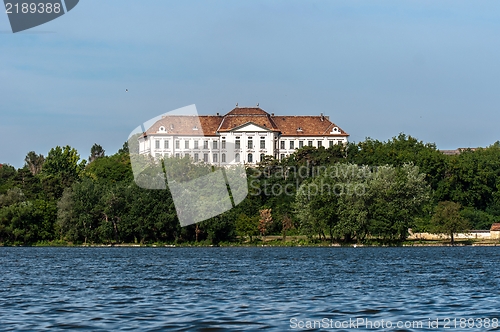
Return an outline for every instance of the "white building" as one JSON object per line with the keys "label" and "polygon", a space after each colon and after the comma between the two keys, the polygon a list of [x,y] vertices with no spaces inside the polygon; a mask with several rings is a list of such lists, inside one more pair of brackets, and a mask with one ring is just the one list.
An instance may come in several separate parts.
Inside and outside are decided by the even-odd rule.
{"label": "white building", "polygon": [[254,164],[258,162],[265,156],[272,156],[280,160],[292,154],[295,150],[304,146],[323,147],[327,148],[337,144],[346,144],[349,135],[339,127],[330,121],[328,116],[277,116],[268,113],[258,107],[237,107],[225,115],[205,116],[169,116],[161,119],[148,129],[139,139],[139,153],[144,154],[149,154],[156,158],[165,157],[181,157],[188,156],[197,161],[202,161],[220,166],[243,163]]}

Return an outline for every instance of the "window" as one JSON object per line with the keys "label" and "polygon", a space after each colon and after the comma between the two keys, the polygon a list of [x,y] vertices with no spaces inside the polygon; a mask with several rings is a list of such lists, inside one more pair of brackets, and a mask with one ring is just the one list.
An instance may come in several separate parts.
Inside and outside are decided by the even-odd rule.
{"label": "window", "polygon": [[222,139],[222,140],[221,146],[222,144],[221,148],[223,149],[226,149],[226,141],[224,136]]}
{"label": "window", "polygon": [[223,152],[221,158],[223,163],[227,162],[226,161],[226,154],[224,153]]}
{"label": "window", "polygon": [[240,155],[241,154],[237,153],[235,155],[235,162],[240,162]]}
{"label": "window", "polygon": [[318,141],[317,143],[317,147],[319,148],[322,147],[322,141]]}
{"label": "window", "polygon": [[194,155],[194,161],[197,162],[199,161],[199,155],[200,154],[196,153]]}
{"label": "window", "polygon": [[160,148],[160,140],[156,140],[155,143],[155,148],[158,149]]}
{"label": "window", "polygon": [[180,158],[180,154],[178,153],[176,153],[175,156],[176,158]]}
{"label": "window", "polygon": [[261,137],[260,142],[260,149],[265,149],[265,137]]}
{"label": "window", "polygon": [[204,141],[203,145],[203,149],[208,149],[208,141]]}
{"label": "window", "polygon": [[218,162],[218,155],[217,154],[213,154],[213,162]]}
{"label": "window", "polygon": [[308,141],[308,146],[312,146],[311,147],[313,146],[313,141]]}
{"label": "window", "polygon": [[248,139],[248,149],[253,149],[253,139],[254,138],[250,137]]}
{"label": "window", "polygon": [[155,156],[156,159],[158,159],[162,156],[161,155],[160,153],[156,153]]}
{"label": "window", "polygon": [[241,138],[237,137],[235,143],[235,149],[240,149],[240,139]]}
{"label": "window", "polygon": [[189,153],[185,153],[184,157],[185,156],[186,157],[190,157],[190,154]]}
{"label": "window", "polygon": [[204,153],[203,158],[204,162],[208,163],[208,154],[206,153]]}
{"label": "window", "polygon": [[217,141],[213,141],[213,149],[218,149],[218,142]]}
{"label": "window", "polygon": [[260,154],[260,159],[261,163],[263,160],[264,162],[265,154]]}
{"label": "window", "polygon": [[169,142],[170,141],[166,140],[164,142],[164,149],[169,149]]}
{"label": "window", "polygon": [[195,140],[194,143],[194,149],[199,149],[199,141]]}
{"label": "window", "polygon": [[280,147],[281,149],[285,149],[285,141],[281,141],[280,143]]}
{"label": "window", "polygon": [[248,159],[247,159],[249,163],[253,163],[253,154],[251,153],[248,154]]}
{"label": "window", "polygon": [[285,154],[281,154],[280,157],[281,160],[285,159]]}
{"label": "window", "polygon": [[303,148],[304,142],[305,141],[299,141],[299,148]]}
{"label": "window", "polygon": [[180,142],[181,141],[177,140],[175,142],[175,148],[178,149],[180,148]]}
{"label": "window", "polygon": [[187,139],[185,142],[185,149],[189,149],[189,142]]}
{"label": "window", "polygon": [[290,149],[294,149],[294,144],[295,142],[294,141],[290,141]]}
{"label": "window", "polygon": [[333,147],[334,143],[334,141],[333,140],[329,140],[329,147]]}

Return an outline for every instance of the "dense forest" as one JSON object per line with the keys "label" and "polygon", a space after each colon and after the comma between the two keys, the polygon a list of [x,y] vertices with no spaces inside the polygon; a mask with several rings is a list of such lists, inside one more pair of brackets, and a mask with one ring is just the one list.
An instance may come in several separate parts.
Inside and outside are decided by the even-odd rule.
{"label": "dense forest", "polygon": [[[410,136],[402,134],[386,142],[368,139],[362,142],[325,148],[303,147],[282,161],[267,157],[255,167],[246,168],[249,194],[238,206],[222,214],[188,227],[180,227],[172,197],[168,190],[140,189],[134,182],[127,142],[115,155],[106,156],[102,147],[96,144],[91,149],[88,159],[81,159],[78,151],[68,146],[52,148],[46,157],[32,151],[26,155],[24,167],[18,169],[6,164],[0,165],[0,243],[6,245],[24,245],[41,244],[194,243],[217,244],[221,242],[254,241],[270,236],[305,235],[309,241],[360,242],[376,239],[383,241],[404,241],[410,228],[417,231],[444,232],[472,229],[489,229],[492,223],[500,220],[500,143],[473,150],[467,149],[456,155],[444,155],[432,144],[424,143]],[[205,172],[214,168],[200,163],[194,165],[187,156],[172,164],[180,170],[195,168]]]}

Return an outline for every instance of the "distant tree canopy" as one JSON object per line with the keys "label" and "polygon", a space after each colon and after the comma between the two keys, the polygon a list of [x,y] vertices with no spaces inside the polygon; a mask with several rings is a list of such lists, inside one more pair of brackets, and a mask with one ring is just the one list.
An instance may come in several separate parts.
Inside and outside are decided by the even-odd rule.
{"label": "distant tree canopy", "polygon": [[[435,145],[422,142],[410,136],[401,134],[386,142],[370,139],[357,143],[316,148],[305,146],[281,161],[267,155],[256,167],[246,168],[249,195],[238,205],[227,212],[194,225],[181,227],[170,191],[142,189],[135,184],[131,167],[131,156],[143,163],[144,176],[157,177],[158,165],[154,158],[137,156],[137,145],[132,137],[116,154],[106,156],[102,146],[94,144],[87,162],[70,146],[52,148],[46,157],[33,151],[27,153],[24,167],[17,169],[6,164],[0,165],[0,244],[31,244],[43,241],[69,241],[75,243],[112,243],[135,242],[139,243],[201,241],[214,244],[245,239],[253,241],[260,235],[277,235],[285,239],[288,234],[306,235],[313,241],[318,238],[334,242],[365,241],[374,238],[384,241],[403,241],[407,236],[407,230],[452,233],[470,229],[489,229],[492,223],[500,221],[500,143],[450,156],[442,154]],[[166,159],[168,175],[180,181],[207,174],[215,170],[212,166],[201,163],[195,164],[188,158]],[[201,189],[209,195],[212,188]]]}

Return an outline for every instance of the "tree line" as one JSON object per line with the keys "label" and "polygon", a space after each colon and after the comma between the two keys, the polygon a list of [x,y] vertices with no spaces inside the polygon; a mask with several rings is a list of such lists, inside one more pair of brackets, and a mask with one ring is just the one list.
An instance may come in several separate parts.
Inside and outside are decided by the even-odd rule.
{"label": "tree line", "polygon": [[[242,203],[227,212],[194,225],[181,228],[170,191],[139,188],[134,182],[127,142],[117,153],[108,156],[99,144],[92,146],[88,159],[81,159],[78,151],[69,146],[52,148],[46,156],[31,152],[27,153],[24,166],[18,169],[6,164],[0,165],[0,243],[8,245],[46,243],[102,244],[125,243],[168,243],[199,242],[217,244],[223,241],[254,241],[265,236],[278,235],[285,241],[287,235],[305,235],[310,241],[363,242],[374,240],[392,242],[405,241],[409,228],[417,231],[454,233],[470,229],[489,229],[492,223],[500,220],[500,143],[474,150],[466,149],[455,155],[443,155],[434,145],[402,134],[387,141],[369,140],[326,148],[303,147],[282,161],[268,156],[256,166],[246,168],[249,193]],[[195,164],[187,157],[169,162],[173,172],[203,174],[214,170],[212,166],[201,163]],[[153,165],[157,161],[144,157],[145,162]]]}

